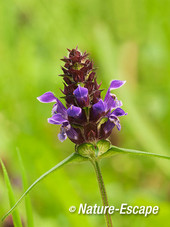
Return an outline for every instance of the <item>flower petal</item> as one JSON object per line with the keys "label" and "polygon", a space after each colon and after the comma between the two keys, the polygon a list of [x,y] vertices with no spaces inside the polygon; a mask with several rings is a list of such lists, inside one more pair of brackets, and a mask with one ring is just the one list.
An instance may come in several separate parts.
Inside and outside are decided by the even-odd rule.
{"label": "flower petal", "polygon": [[89,102],[88,89],[84,87],[81,87],[79,84],[78,86],[74,91],[73,93],[76,99],[75,101],[77,101],[77,104],[81,107],[85,107],[89,105]]}
{"label": "flower petal", "polygon": [[107,92],[104,100],[107,105],[107,110],[111,109],[111,110],[117,107],[120,107],[122,104],[122,102],[117,100],[117,97],[110,92],[111,90],[116,89],[120,87],[125,84],[126,81],[117,80],[113,80],[111,83],[109,88]]}
{"label": "flower petal", "polygon": [[103,129],[105,133],[106,134],[107,134],[114,128],[115,124],[116,123],[111,122],[108,118],[108,121],[104,124]]}
{"label": "flower petal", "polygon": [[48,122],[51,124],[58,124],[56,125],[62,124],[68,122],[68,120],[64,118],[63,117],[60,113],[56,113],[58,114],[54,114],[51,118],[48,118]]}
{"label": "flower petal", "polygon": [[110,122],[114,123],[119,131],[121,130],[121,127],[120,122],[118,118],[119,117],[117,117],[114,115],[110,115],[109,120]]}
{"label": "flower petal", "polygon": [[80,86],[81,85],[78,85],[78,89],[77,87],[73,93],[77,99],[86,99],[87,101],[88,93],[88,89]]}
{"label": "flower petal", "polygon": [[73,105],[70,105],[72,106],[68,108],[67,111],[68,116],[73,117],[79,117],[81,115],[82,111],[83,110],[79,107],[77,107]]}
{"label": "flower petal", "polygon": [[52,114],[60,113],[64,118],[67,118],[67,111],[65,107],[61,102],[60,100],[56,98],[56,102],[57,101],[54,105],[52,110]]}
{"label": "flower petal", "polygon": [[118,80],[115,80],[111,81],[111,83],[109,89],[109,90],[116,89],[122,86],[127,82],[125,81]]}
{"label": "flower petal", "polygon": [[77,141],[79,139],[79,135],[76,131],[76,130],[71,127],[71,129],[66,132],[68,137],[69,137],[70,140]]}
{"label": "flower petal", "polygon": [[106,103],[102,100],[98,100],[100,101],[96,103],[92,106],[93,114],[93,115],[98,116],[96,115],[100,115],[106,111],[107,107]]}
{"label": "flower petal", "polygon": [[67,139],[67,135],[65,131],[60,131],[60,133],[58,135],[59,140],[62,142]]}
{"label": "flower petal", "polygon": [[116,108],[111,114],[112,116],[112,114],[116,116],[122,116],[127,115],[127,112],[126,114],[124,110],[120,108]]}
{"label": "flower petal", "polygon": [[109,92],[108,92],[105,97],[104,102],[106,103],[107,107],[107,111],[110,109],[111,110],[117,107],[118,107],[122,106],[122,102],[118,100],[117,101],[117,97]]}
{"label": "flower petal", "polygon": [[40,102],[45,103],[55,102],[57,99],[52,92],[47,92],[42,95],[36,98],[40,101]]}

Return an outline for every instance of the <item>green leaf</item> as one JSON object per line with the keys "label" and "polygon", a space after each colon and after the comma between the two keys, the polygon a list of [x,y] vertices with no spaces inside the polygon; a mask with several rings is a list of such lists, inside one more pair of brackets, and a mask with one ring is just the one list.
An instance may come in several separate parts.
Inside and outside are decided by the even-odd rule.
{"label": "green leaf", "polygon": [[150,157],[154,157],[166,159],[170,159],[170,156],[168,156],[157,154],[146,152],[137,150],[129,149],[121,148],[114,146],[112,146],[108,151],[104,153],[100,156],[99,155],[99,159],[106,158],[104,157],[109,157],[119,153],[124,153],[128,154],[141,155]]}
{"label": "green leaf", "polygon": [[[65,165],[66,164],[74,162],[78,162],[87,161],[88,159],[76,153],[72,153],[72,154],[59,163],[49,170],[42,175],[28,188],[20,198],[10,210],[3,216],[1,220],[3,221],[10,213],[12,213],[22,200],[32,189],[36,185],[46,177],[50,174],[52,173],[60,167]],[[17,227],[19,227],[18,225]]]}
{"label": "green leaf", "polygon": [[[8,194],[9,202],[11,207],[15,204],[15,200],[14,195],[10,181],[7,171],[2,161],[1,160],[1,164],[3,172],[6,185],[8,190]],[[22,227],[22,225],[18,210],[15,210],[15,212],[13,212],[13,216],[12,214],[13,218],[14,226],[17,227]]]}
{"label": "green leaf", "polygon": [[[33,219],[33,215],[31,203],[29,195],[28,194],[25,198],[25,204],[27,219],[27,226],[30,227],[34,227]],[[20,166],[22,175],[22,181],[24,190],[25,192],[28,187],[26,174],[22,159],[21,155],[19,151],[19,149],[17,149],[17,152]]]}

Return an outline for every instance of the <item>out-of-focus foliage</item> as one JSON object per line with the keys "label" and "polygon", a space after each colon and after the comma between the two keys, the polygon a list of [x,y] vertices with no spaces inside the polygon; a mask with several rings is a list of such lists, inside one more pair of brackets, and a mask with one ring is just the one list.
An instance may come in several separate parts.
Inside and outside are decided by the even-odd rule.
{"label": "out-of-focus foliage", "polygon": [[[124,0],[92,1],[64,0],[60,1],[30,0],[1,0],[0,6],[0,155],[4,162],[8,172],[17,197],[22,194],[21,173],[17,157],[16,146],[20,149],[30,185],[41,174],[73,152],[75,146],[69,141],[62,143],[56,138],[60,127],[48,124],[46,119],[51,115],[52,104],[41,104],[35,98],[48,90],[55,92],[56,96],[61,97],[63,93],[58,89],[63,87],[62,79],[56,75],[61,73],[60,65],[64,64],[59,60],[67,53],[66,48],[74,48],[77,44],[82,51],[88,50],[98,69],[98,81],[103,81],[102,88],[107,88],[111,79],[125,79],[128,83],[118,91],[114,91],[124,103],[124,108],[128,114],[122,121],[122,131],[118,133],[115,129],[110,139],[114,145],[153,152],[168,155],[170,144],[169,140],[170,134],[169,126],[170,122],[170,66],[169,62],[170,54],[170,18],[169,14],[170,2],[163,0],[140,1]],[[125,155],[119,155],[102,161],[102,168],[109,199],[111,205],[119,206],[122,202],[134,205],[158,205],[160,209],[159,215],[147,217],[132,215],[128,216],[116,214],[112,216],[115,226],[124,227],[128,226],[139,227],[166,226],[169,221],[170,205],[170,166],[169,161],[142,157],[133,157]],[[30,194],[33,210],[35,226],[55,227],[60,226],[72,227],[85,226],[105,226],[104,219],[101,215],[83,215],[71,214],[68,210],[71,205],[79,206],[80,203],[101,204],[98,186],[95,179],[95,174],[89,163],[66,166],[48,178],[36,187]],[[0,216],[9,208],[6,186],[0,173]],[[25,218],[24,203],[19,208],[23,221]]]}
{"label": "out-of-focus foliage", "polygon": [[[6,185],[6,187],[8,191],[8,193],[9,203],[11,207],[15,204],[15,198],[12,188],[10,180],[8,174],[4,165],[2,161],[1,160],[1,165],[3,172]],[[13,212],[12,217],[12,219],[14,226],[18,227],[22,227],[22,225],[19,213],[17,209]]]}

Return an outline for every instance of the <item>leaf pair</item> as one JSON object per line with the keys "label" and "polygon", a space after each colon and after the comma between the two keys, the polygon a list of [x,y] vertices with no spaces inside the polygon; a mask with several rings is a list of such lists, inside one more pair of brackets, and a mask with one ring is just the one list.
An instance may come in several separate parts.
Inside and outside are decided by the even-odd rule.
{"label": "leaf pair", "polygon": [[122,148],[120,148],[116,146],[111,146],[109,141],[107,140],[100,140],[94,145],[90,143],[86,143],[82,144],[77,147],[77,152],[82,156],[87,157],[90,159],[96,158],[97,159],[102,159],[106,157],[110,157],[119,153],[131,154],[136,155],[142,155],[150,157],[154,157],[166,159],[170,159],[170,156],[168,156],[152,153],[137,150]]}
{"label": "leaf pair", "polygon": [[[10,204],[14,206],[3,216],[1,220],[3,221],[9,214],[13,212],[22,200],[33,188],[35,186],[42,180],[50,174],[52,173],[61,167],[67,164],[75,162],[80,162],[89,161],[94,158],[99,160],[103,158],[112,156],[116,154],[123,154],[121,153],[127,154],[142,155],[150,157],[154,157],[166,159],[170,159],[170,157],[168,156],[161,155],[147,152],[129,149],[121,148],[114,146],[110,146],[110,142],[108,145],[108,141],[102,140],[98,142],[96,146],[95,146],[91,144],[83,144],[79,146],[76,150],[78,150],[74,153],[73,153],[62,161],[46,172],[37,179],[24,193],[20,198],[14,205],[14,199]],[[16,213],[16,217],[18,217],[18,213]],[[4,166],[2,163],[3,168],[4,170]],[[19,224],[18,227],[20,226]]]}

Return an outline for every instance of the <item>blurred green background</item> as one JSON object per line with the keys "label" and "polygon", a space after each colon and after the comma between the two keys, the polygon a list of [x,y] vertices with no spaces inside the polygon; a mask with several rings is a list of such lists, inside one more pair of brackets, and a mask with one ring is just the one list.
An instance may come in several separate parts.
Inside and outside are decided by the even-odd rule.
{"label": "blurred green background", "polygon": [[[111,79],[122,79],[127,81],[126,86],[114,92],[124,103],[123,109],[128,112],[128,116],[121,118],[122,132],[113,131],[111,138],[113,144],[123,147],[170,155],[170,129],[170,60],[170,1],[162,0],[119,0],[98,1],[58,0],[24,0],[1,0],[0,5],[0,155],[6,166],[17,198],[23,193],[20,170],[16,153],[16,146],[20,149],[30,184],[43,173],[74,151],[74,144],[68,140],[62,143],[57,138],[59,127],[47,123],[47,119],[51,114],[52,104],[40,104],[36,98],[47,91],[54,91],[57,97],[61,97],[62,79],[56,75],[61,74],[61,58],[67,54],[66,48],[74,48],[78,45],[80,50],[89,52],[97,67],[98,81],[102,81],[102,88],[108,88]],[[137,227],[168,226],[170,214],[170,161],[149,158],[124,155],[118,155],[112,158],[103,160],[101,166],[110,204],[118,207],[122,202],[131,205],[157,205],[161,208],[158,215],[146,217],[136,215],[126,215],[114,214],[112,218],[115,227]],[[105,226],[104,217],[100,215],[83,215],[71,214],[68,210],[71,205],[77,206],[81,203],[96,204],[101,205],[100,194],[92,166],[88,163],[69,165],[59,170],[39,184],[30,194],[33,210],[35,226],[48,227],[54,227]],[[0,171],[0,215],[2,216],[9,208],[7,192],[2,173]],[[24,204],[22,203],[19,208],[22,219],[26,222]]]}

